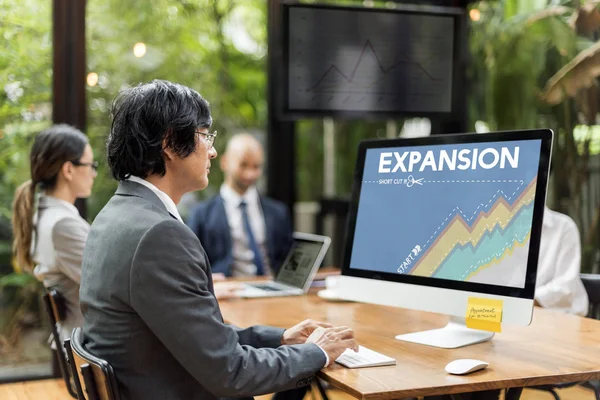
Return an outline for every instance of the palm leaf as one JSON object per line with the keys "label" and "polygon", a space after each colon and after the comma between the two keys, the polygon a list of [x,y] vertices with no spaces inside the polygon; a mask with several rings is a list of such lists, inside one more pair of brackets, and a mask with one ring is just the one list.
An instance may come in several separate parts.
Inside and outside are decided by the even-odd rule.
{"label": "palm leaf", "polygon": [[526,26],[534,24],[536,22],[547,18],[560,16],[568,13],[572,11],[572,8],[561,6],[550,6],[542,10],[532,13],[526,17]]}
{"label": "palm leaf", "polygon": [[553,105],[559,104],[566,97],[574,97],[581,88],[589,88],[595,84],[595,80],[600,74],[600,42],[593,43],[593,45],[579,53],[576,57],[562,68],[553,76],[548,81],[542,95],[542,100],[548,104]]}
{"label": "palm leaf", "polygon": [[582,5],[571,17],[569,23],[576,32],[581,35],[587,36],[597,31],[600,27],[600,11],[597,7],[600,1],[594,0]]}

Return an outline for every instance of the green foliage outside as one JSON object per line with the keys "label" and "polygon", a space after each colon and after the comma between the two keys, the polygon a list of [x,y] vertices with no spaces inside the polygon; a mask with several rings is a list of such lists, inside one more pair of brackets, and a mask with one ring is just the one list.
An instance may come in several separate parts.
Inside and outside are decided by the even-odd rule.
{"label": "green foliage outside", "polygon": [[41,326],[39,292],[41,284],[30,275],[12,273],[11,252],[10,209],[15,188],[29,177],[29,157],[28,150],[36,133],[50,125],[51,115],[51,81],[52,77],[51,62],[52,51],[51,18],[51,2],[42,2],[38,0],[25,0],[17,2],[0,0],[0,360],[0,364],[41,361],[48,360],[49,350],[23,355],[28,351],[23,348],[23,338],[27,336],[26,331]]}
{"label": "green foliage outside", "polygon": [[5,0],[0,0],[0,240],[6,240],[10,234],[6,222],[10,217],[10,206],[15,188],[29,176],[28,149],[36,132],[50,125],[52,37],[51,32],[51,3],[37,0],[24,0],[17,3]]}
{"label": "green foliage outside", "polygon": [[[88,40],[87,55],[89,72],[98,73],[98,85],[88,88],[88,132],[99,161],[105,161],[104,148],[110,125],[109,112],[112,100],[121,88],[156,79],[168,79],[197,89],[211,104],[215,128],[220,132],[215,147],[221,151],[228,135],[242,129],[264,128],[266,121],[265,71],[266,67],[266,3],[262,1],[219,1],[193,2],[164,0],[148,2],[136,2],[124,7],[121,1],[90,1],[87,8],[87,24]],[[100,210],[114,191],[116,184],[103,165],[95,185],[93,197],[88,202],[90,219]],[[235,29],[249,41],[249,54],[237,49],[231,39],[231,32]],[[146,55],[137,59],[132,52],[134,44],[140,42],[146,45]],[[213,181],[221,181],[216,168],[211,177]]]}

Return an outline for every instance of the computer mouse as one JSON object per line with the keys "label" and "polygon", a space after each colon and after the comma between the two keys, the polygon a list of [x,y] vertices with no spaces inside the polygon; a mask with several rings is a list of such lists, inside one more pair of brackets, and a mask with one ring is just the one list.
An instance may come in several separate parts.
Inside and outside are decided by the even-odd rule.
{"label": "computer mouse", "polygon": [[480,360],[470,359],[458,359],[453,361],[452,361],[446,365],[445,369],[448,373],[458,375],[462,375],[477,371],[486,368],[489,364],[486,362]]}

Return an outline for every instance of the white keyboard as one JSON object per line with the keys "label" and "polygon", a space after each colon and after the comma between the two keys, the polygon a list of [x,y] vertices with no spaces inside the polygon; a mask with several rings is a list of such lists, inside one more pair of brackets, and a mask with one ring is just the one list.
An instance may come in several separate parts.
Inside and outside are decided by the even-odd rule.
{"label": "white keyboard", "polygon": [[348,368],[356,368],[380,366],[396,365],[396,361],[395,359],[361,346],[359,346],[359,352],[347,348],[343,354],[335,360],[336,362]]}

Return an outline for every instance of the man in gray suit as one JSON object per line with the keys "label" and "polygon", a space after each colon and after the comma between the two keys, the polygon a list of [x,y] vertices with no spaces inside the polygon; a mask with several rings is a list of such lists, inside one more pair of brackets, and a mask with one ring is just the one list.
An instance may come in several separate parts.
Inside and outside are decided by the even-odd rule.
{"label": "man in gray suit", "polygon": [[244,397],[291,389],[309,384],[315,372],[332,363],[347,348],[358,348],[351,329],[308,320],[286,330],[261,325],[243,329],[225,324],[214,296],[210,267],[206,254],[195,234],[181,220],[176,207],[183,193],[206,188],[211,162],[217,155],[213,145],[216,134],[208,131],[212,121],[207,102],[196,92],[186,87],[165,81],[155,81],[124,91],[114,102],[113,123],[107,147],[108,161],[112,174],[120,183],[115,194],[92,223],[83,258],[80,298],[84,319],[84,344],[90,352],[108,361],[114,367],[122,399],[167,399],[171,400],[210,399],[221,397]]}

